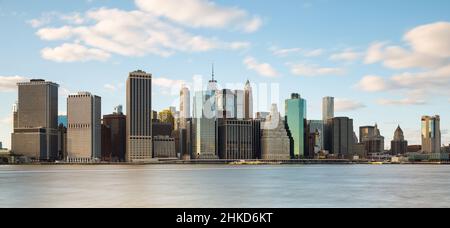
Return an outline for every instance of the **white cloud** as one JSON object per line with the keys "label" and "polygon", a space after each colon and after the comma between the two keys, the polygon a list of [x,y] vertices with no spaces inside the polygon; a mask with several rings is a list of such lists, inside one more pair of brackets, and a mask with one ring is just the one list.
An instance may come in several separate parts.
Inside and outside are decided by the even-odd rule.
{"label": "white cloud", "polygon": [[391,105],[395,106],[402,105],[425,105],[427,102],[424,100],[419,100],[408,98],[404,98],[406,99],[397,99],[399,100],[393,99],[381,99],[377,101],[378,104],[383,105]]}
{"label": "white cloud", "polygon": [[28,80],[26,77],[20,76],[0,76],[0,92],[9,92],[16,91],[17,89],[17,83],[20,82],[24,82]]}
{"label": "white cloud", "polygon": [[322,49],[317,49],[309,51],[308,51],[304,53],[304,56],[309,57],[316,57],[321,56],[324,52],[324,50]]}
{"label": "white cloud", "polygon": [[449,63],[450,51],[450,22],[439,22],[425,25],[414,28],[405,34],[403,39],[405,43],[403,46],[395,45],[388,46],[388,43],[384,42],[376,42],[369,46],[366,54],[365,63],[370,64],[382,62],[384,66],[394,69],[420,68],[431,69],[445,65]]}
{"label": "white cloud", "polygon": [[291,54],[298,53],[302,51],[302,49],[300,48],[288,48],[284,49],[276,47],[272,47],[269,49],[273,54],[274,55],[278,57],[285,57]]}
{"label": "white cloud", "polygon": [[[247,48],[251,45],[247,42],[236,41],[232,42],[225,42],[221,41],[216,38],[208,38],[198,35],[189,34],[182,29],[160,19],[153,14],[136,10],[132,11],[125,11],[117,9],[100,8],[86,12],[80,20],[75,23],[83,23],[78,25],[66,25],[59,27],[48,27],[42,28],[37,31],[37,35],[43,40],[54,41],[65,41],[69,40],[78,45],[84,46],[90,52],[94,52],[94,57],[87,59],[92,60],[105,59],[107,55],[113,54],[117,54],[125,56],[143,56],[148,54],[152,54],[167,57],[177,52],[203,52],[218,49],[234,50]],[[79,49],[65,47],[66,52]],[[72,56],[78,55],[78,53],[65,53],[65,55]],[[47,52],[54,49],[46,48]],[[50,58],[60,61],[62,59],[54,58]],[[76,17],[82,17],[78,13]]]}
{"label": "white cloud", "polygon": [[446,58],[450,57],[450,22],[436,22],[436,23],[420,26],[415,28],[410,31],[404,36],[404,40],[408,42],[416,52],[426,54],[424,55],[434,56],[442,58]]}
{"label": "white cloud", "polygon": [[85,23],[85,19],[80,13],[76,12],[74,12],[74,13],[66,15],[61,15],[60,19],[66,22],[71,24],[80,25],[84,23]]}
{"label": "white cloud", "polygon": [[329,75],[341,75],[345,74],[346,71],[344,69],[335,67],[322,67],[317,65],[299,64],[288,64],[290,65],[292,74],[302,76],[312,77],[316,76]]}
{"label": "white cloud", "polygon": [[367,75],[362,78],[358,84],[357,82],[356,88],[360,89],[360,90],[368,92],[374,92],[385,91],[391,88],[390,87],[389,83],[382,77],[373,75]]}
{"label": "white cloud", "polygon": [[363,55],[362,53],[356,52],[352,50],[348,49],[349,50],[345,50],[339,53],[336,53],[330,56],[330,59],[334,61],[341,61],[352,62],[357,60],[361,58]]}
{"label": "white cloud", "polygon": [[109,53],[99,49],[92,48],[88,48],[82,45],[78,44],[70,44],[66,43],[61,46],[54,48],[46,48],[41,51],[41,54],[44,59],[51,60],[57,62],[72,62],[79,61],[84,62],[93,60],[102,61],[109,59],[111,55]]}
{"label": "white cloud", "polygon": [[139,9],[170,20],[185,26],[194,27],[217,28],[234,27],[246,32],[255,32],[262,26],[262,20],[257,16],[251,16],[244,10],[234,7],[229,7],[221,6],[209,0],[134,0]]}
{"label": "white cloud", "polygon": [[252,70],[256,72],[262,76],[267,77],[276,77],[278,76],[278,72],[268,63],[262,63],[258,62],[255,58],[251,57],[246,57],[243,62],[249,70]]}
{"label": "white cloud", "polygon": [[358,101],[353,100],[349,99],[341,99],[339,98],[335,100],[335,108],[337,112],[343,112],[352,111],[364,108],[366,107],[364,104]]}
{"label": "white cloud", "polygon": [[178,90],[181,89],[182,85],[185,84],[185,81],[181,80],[175,80],[164,77],[156,77],[152,79],[152,85],[153,85],[164,88],[169,88],[176,87]]}

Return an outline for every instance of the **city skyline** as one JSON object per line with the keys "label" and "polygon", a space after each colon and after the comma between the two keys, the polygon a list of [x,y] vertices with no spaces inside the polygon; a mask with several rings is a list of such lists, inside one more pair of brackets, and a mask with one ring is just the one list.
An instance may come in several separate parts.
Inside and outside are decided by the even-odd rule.
{"label": "city skyline", "polygon": [[[348,116],[354,120],[355,132],[359,126],[378,124],[381,134],[389,139],[399,124],[409,144],[421,144],[421,133],[420,118],[424,115],[441,115],[442,143],[448,144],[450,138],[448,130],[450,121],[449,94],[444,90],[450,84],[448,38],[449,16],[445,9],[449,8],[449,1],[437,1],[433,4],[417,1],[406,5],[384,1],[373,3],[365,3],[360,12],[354,12],[360,2],[348,1],[353,7],[337,2],[305,1],[287,1],[282,6],[270,1],[258,7],[246,1],[215,1],[214,9],[218,12],[232,13],[239,8],[239,15],[233,20],[218,24],[215,15],[207,15],[204,24],[189,17],[182,20],[193,20],[191,26],[181,23],[180,19],[170,13],[170,0],[165,5],[168,11],[155,12],[153,6],[142,1],[123,3],[93,0],[74,3],[56,3],[49,7],[42,3],[37,8],[33,3],[26,7],[15,1],[3,1],[0,7],[0,23],[9,33],[18,35],[0,37],[2,51],[0,55],[0,93],[3,103],[0,112],[1,123],[0,138],[4,146],[10,148],[10,134],[12,130],[12,105],[17,101],[16,82],[34,78],[43,78],[60,84],[59,112],[66,113],[65,97],[78,91],[89,91],[102,97],[103,114],[112,113],[113,106],[125,103],[125,76],[130,70],[139,69],[147,70],[153,74],[154,96],[153,110],[161,110],[178,105],[176,98],[180,91],[166,85],[179,85],[193,81],[193,75],[204,75],[203,80],[209,80],[211,62],[215,62],[216,79],[220,84],[253,82],[258,85],[262,83],[280,84],[279,109],[283,112],[284,101],[292,93],[298,93],[308,101],[308,119],[317,120],[322,119],[322,98],[326,96],[336,97],[336,116]],[[141,53],[136,45],[126,49],[113,45],[109,47],[88,43],[93,34],[79,34],[81,28],[102,21],[107,22],[105,15],[143,15],[143,22],[168,20],[160,32],[184,36],[167,47],[159,48],[143,44],[142,48],[149,50]],[[204,46],[197,43],[183,47],[179,41],[197,35],[207,39],[210,46]],[[376,9],[386,7],[384,16],[368,14],[370,6]],[[280,12],[295,19],[295,24],[279,17]],[[380,18],[396,22],[378,25],[376,20]],[[270,111],[270,103],[264,110],[254,109],[254,113]],[[417,33],[430,34],[422,39],[417,39]],[[61,40],[49,35],[68,35]],[[290,38],[276,36],[271,34],[289,34]],[[146,15],[150,12],[160,16],[154,18]],[[437,47],[424,45],[431,40]],[[212,1],[186,1],[201,4]],[[335,18],[341,19],[336,24],[330,23]],[[385,140],[385,147],[389,148],[390,140]],[[64,28],[57,33],[51,29]],[[106,33],[118,28],[109,27]],[[300,10],[298,14],[289,8]],[[17,37],[24,41],[17,43]],[[80,55],[73,55],[76,49]],[[354,23],[355,18],[362,18]],[[405,58],[405,53],[412,58]]]}

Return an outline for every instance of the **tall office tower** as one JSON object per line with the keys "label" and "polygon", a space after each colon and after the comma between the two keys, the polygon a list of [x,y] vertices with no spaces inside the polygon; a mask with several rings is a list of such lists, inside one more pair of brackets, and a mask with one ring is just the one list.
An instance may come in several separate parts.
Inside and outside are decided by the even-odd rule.
{"label": "tall office tower", "polygon": [[441,116],[438,115],[434,116],[423,116],[422,119],[422,151],[425,153],[440,153],[441,149],[441,140],[440,121],[440,117]]}
{"label": "tall office tower", "polygon": [[322,108],[323,116],[324,130],[323,145],[324,145],[323,149],[326,151],[331,152],[332,148],[332,118],[334,118],[334,97],[324,97],[323,99]]}
{"label": "tall office tower", "polygon": [[253,94],[251,85],[249,80],[247,80],[247,81],[244,88],[244,118],[247,119],[252,119],[253,117]]}
{"label": "tall office tower", "polygon": [[305,130],[306,122],[306,100],[301,98],[299,94],[292,94],[290,99],[286,100],[285,109],[286,107],[286,113],[285,111],[287,128],[289,130],[290,136],[293,141],[293,147],[291,152],[292,158],[301,158],[305,156],[306,146],[305,140],[307,139]]}
{"label": "tall office tower", "polygon": [[270,112],[258,112],[257,111],[256,116],[255,118],[261,120],[265,120],[270,114]]}
{"label": "tall office tower", "polygon": [[122,112],[122,106],[120,105],[115,108],[114,113],[109,115],[103,115],[103,125],[107,126],[110,130],[110,145],[111,151],[107,152],[109,156],[109,160],[113,162],[122,162],[126,161],[126,116]]}
{"label": "tall office tower", "polygon": [[390,151],[392,155],[406,154],[407,152],[408,145],[408,141],[405,140],[404,134],[399,125],[394,134],[394,137],[392,141],[391,142],[391,151]]}
{"label": "tall office tower", "polygon": [[235,118],[235,106],[236,108],[235,101],[235,96],[234,92],[228,89],[224,89],[222,90],[218,90],[216,94],[217,110],[217,118]]}
{"label": "tall office tower", "polygon": [[216,82],[215,77],[214,63],[212,66],[212,77],[210,81],[208,83],[207,90],[209,91],[213,91],[218,90],[217,80]]}
{"label": "tall office tower", "polygon": [[261,125],[262,130],[261,141],[261,159],[266,160],[288,160],[291,158],[290,149],[290,140],[287,129],[285,128],[285,124],[281,117],[276,104],[274,104],[271,109],[271,113]]}
{"label": "tall office tower", "polygon": [[34,79],[29,82],[18,83],[18,99],[17,114],[15,122],[15,127],[11,137],[12,153],[19,154],[34,160],[52,160],[57,159],[58,147],[58,135],[57,130],[58,126],[57,122],[58,114],[58,89],[59,85],[54,83],[39,79]]}
{"label": "tall office tower", "polygon": [[68,123],[67,138],[68,162],[90,162],[96,159],[101,159],[101,98],[90,93],[86,92],[79,92],[77,95],[69,95],[67,102],[67,109]]}
{"label": "tall office tower", "polygon": [[243,90],[235,90],[234,93],[234,105],[235,103],[234,112],[235,110],[234,117],[237,119],[241,120],[246,119],[251,119],[249,118],[245,118],[245,91]]}
{"label": "tall office tower", "polygon": [[185,86],[183,86],[180,92],[180,128],[182,129],[186,129],[187,119],[189,119],[191,114],[190,113],[190,93],[189,89]]}
{"label": "tall office tower", "polygon": [[332,119],[332,153],[339,157],[344,158],[351,158],[353,155],[353,149],[354,141],[353,136],[354,132],[353,127],[353,119],[346,117],[337,117]]}
{"label": "tall office tower", "polygon": [[375,126],[364,126],[360,127],[360,142],[365,144],[367,152],[368,154],[380,153],[384,152],[384,138],[380,133],[380,129],[379,131],[378,127],[376,123]]}
{"label": "tall office tower", "polygon": [[327,122],[327,120],[334,118],[334,97],[324,97],[323,100],[322,107],[323,117],[323,121],[326,122]]}
{"label": "tall office tower", "polygon": [[127,121],[126,125],[127,131],[127,154],[126,158],[128,162],[145,162],[151,160],[153,156],[152,147],[152,75],[140,70],[130,73],[127,82]]}
{"label": "tall office tower", "polygon": [[314,134],[314,141],[309,140],[311,141],[310,142],[314,142],[314,144],[312,148],[311,147],[312,144],[310,143],[309,150],[310,151],[314,151],[314,155],[323,150],[324,150],[324,122],[321,120],[309,120],[308,123],[307,127],[309,130],[308,134]]}
{"label": "tall office tower", "polygon": [[256,129],[260,125],[256,121],[251,120],[223,119],[219,119],[218,122],[218,152],[221,159],[233,160],[240,159],[257,159],[257,152],[255,149],[255,144],[260,144],[260,140],[254,135],[261,130]]}
{"label": "tall office tower", "polygon": [[218,159],[217,148],[217,139],[218,131],[216,119],[216,100],[215,96],[216,90],[209,90],[207,91],[199,91],[195,93],[194,100],[194,114],[192,122],[192,144],[193,148],[192,153],[192,157],[195,159]]}

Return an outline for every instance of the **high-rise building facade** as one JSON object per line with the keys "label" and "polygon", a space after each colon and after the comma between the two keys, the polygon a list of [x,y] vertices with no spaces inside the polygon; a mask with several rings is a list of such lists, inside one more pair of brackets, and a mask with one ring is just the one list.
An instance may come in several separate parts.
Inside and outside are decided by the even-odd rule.
{"label": "high-rise building facade", "polygon": [[192,157],[195,159],[218,159],[217,146],[217,139],[218,131],[216,119],[217,110],[216,109],[216,90],[208,90],[206,91],[199,91],[195,93],[194,100],[194,114],[192,122],[192,144],[193,148],[192,153]]}
{"label": "high-rise building facade", "polygon": [[[315,157],[312,155],[314,155],[324,150],[324,124],[322,120],[311,120],[307,121],[307,127],[309,130],[310,137],[308,149],[309,149],[309,157]],[[311,133],[313,137],[311,139]]]}
{"label": "high-rise building facade", "polygon": [[172,159],[177,157],[175,147],[175,139],[167,136],[155,136],[154,138],[153,136],[154,156],[156,158],[172,158]]}
{"label": "high-rise building facade", "polygon": [[332,148],[332,118],[334,118],[334,97],[324,97],[322,103],[322,114],[324,127],[323,132],[324,130],[323,137],[323,150],[329,152],[331,152]]}
{"label": "high-rise building facade", "polygon": [[306,128],[306,110],[307,112],[306,104],[306,100],[301,98],[299,94],[292,94],[290,99],[286,100],[285,108],[286,108],[285,114],[286,124],[293,142],[291,154],[293,158],[301,158],[305,156],[307,135],[305,130]]}
{"label": "high-rise building facade", "polygon": [[384,151],[385,143],[384,138],[381,134],[377,124],[374,125],[376,126],[364,126],[360,127],[360,143],[364,143],[366,145],[366,149],[368,154],[383,153]]}
{"label": "high-rise building facade", "polygon": [[243,90],[234,90],[234,106],[235,104],[234,111],[234,117],[241,120],[244,119],[251,119],[245,117],[245,106],[246,102],[245,97],[245,91]]}
{"label": "high-rise building facade", "polygon": [[86,92],[81,92],[75,95],[69,95],[67,102],[68,130],[67,128],[67,142],[68,160],[71,162],[90,162],[96,159],[101,159],[101,98],[90,93]]}
{"label": "high-rise building facade", "polygon": [[258,121],[249,120],[227,119],[220,119],[218,125],[218,150],[219,158],[222,159],[234,160],[239,159],[256,159],[257,157],[256,144],[260,144],[259,136],[257,136],[260,129],[260,125]]}
{"label": "high-rise building facade", "polygon": [[332,153],[336,156],[343,158],[351,158],[353,155],[353,149],[354,141],[353,134],[354,136],[353,123],[353,119],[346,117],[336,117],[332,119]]}
{"label": "high-rise building facade", "polygon": [[126,116],[122,112],[121,106],[117,106],[113,114],[103,116],[103,125],[107,126],[110,130],[110,145],[111,151],[106,153],[109,155],[109,161],[116,162],[122,162],[126,161]]}
{"label": "high-rise building facade", "polygon": [[182,129],[186,129],[187,119],[189,119],[191,117],[190,106],[190,93],[189,89],[185,86],[183,86],[180,92],[180,128]]}
{"label": "high-rise building facade", "polygon": [[402,155],[407,153],[408,143],[405,139],[403,131],[400,127],[399,125],[394,134],[394,137],[392,141],[391,142],[391,149],[390,153],[393,155]]}
{"label": "high-rise building facade", "polygon": [[440,117],[441,116],[438,115],[434,116],[423,116],[422,119],[422,151],[425,153],[440,153],[441,149],[441,138],[440,121]]}
{"label": "high-rise building facade", "polygon": [[128,162],[145,162],[151,160],[153,156],[152,149],[152,75],[140,70],[130,73],[127,82],[127,111],[126,115],[127,119],[126,127],[127,131],[127,154],[126,158]]}
{"label": "high-rise building facade", "polygon": [[247,119],[252,119],[253,117],[253,92],[252,87],[250,81],[247,80],[247,81],[244,88],[244,118]]}
{"label": "high-rise building facade", "polygon": [[266,160],[289,160],[291,157],[290,151],[291,147],[290,145],[291,141],[288,135],[288,131],[285,127],[286,125],[282,119],[278,110],[277,105],[273,104],[271,109],[271,113],[261,125],[262,132],[261,139],[261,159]]}
{"label": "high-rise building facade", "polygon": [[325,97],[323,98],[322,107],[323,117],[323,121],[326,122],[330,119],[334,118],[334,97]]}
{"label": "high-rise building facade", "polygon": [[235,94],[232,90],[227,89],[217,90],[216,96],[217,114],[217,118],[236,118],[235,113],[236,115],[236,105],[235,101],[237,100]]}
{"label": "high-rise building facade", "polygon": [[18,101],[14,124],[14,131],[11,137],[12,152],[16,154],[23,155],[33,160],[53,160],[57,159],[58,149],[58,89],[59,85],[54,83],[39,79],[34,79],[29,82],[18,83]]}

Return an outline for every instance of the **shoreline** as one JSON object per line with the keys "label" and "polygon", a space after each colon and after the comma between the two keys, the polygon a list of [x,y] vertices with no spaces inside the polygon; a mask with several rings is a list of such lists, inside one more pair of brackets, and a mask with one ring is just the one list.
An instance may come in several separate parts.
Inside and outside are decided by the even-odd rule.
{"label": "shoreline", "polygon": [[376,166],[389,165],[450,165],[450,162],[402,162],[398,163],[384,162],[374,162],[365,160],[361,161],[354,161],[342,159],[343,160],[297,160],[275,161],[253,160],[195,160],[185,161],[179,160],[146,162],[138,163],[129,163],[125,162],[117,163],[112,162],[90,163],[59,163],[45,162],[27,163],[5,164],[0,164],[0,168],[2,166],[136,166],[159,165],[217,165],[240,166],[278,166],[301,165],[372,165]]}

